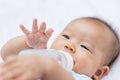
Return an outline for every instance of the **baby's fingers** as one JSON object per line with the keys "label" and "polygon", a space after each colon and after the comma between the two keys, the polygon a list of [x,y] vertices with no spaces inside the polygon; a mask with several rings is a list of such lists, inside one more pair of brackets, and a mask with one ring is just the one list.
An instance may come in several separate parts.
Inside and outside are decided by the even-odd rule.
{"label": "baby's fingers", "polygon": [[22,25],[20,25],[20,27],[22,31],[26,36],[30,34],[30,31]]}
{"label": "baby's fingers", "polygon": [[38,32],[38,28],[37,19],[34,19],[33,22],[32,29],[32,33],[34,33]]}
{"label": "baby's fingers", "polygon": [[34,73],[26,72],[20,75],[20,76],[15,79],[17,80],[37,80],[36,76],[34,76]]}
{"label": "baby's fingers", "polygon": [[16,62],[17,58],[16,56],[10,56],[8,57],[7,57],[6,61],[0,64],[0,68],[4,68],[7,67],[12,64]]}
{"label": "baby's fingers", "polygon": [[[14,69],[14,66],[13,68],[15,61],[16,63],[16,59],[12,57],[11,56],[11,60],[10,58],[5,61],[5,62],[1,64],[0,69],[0,76],[5,74],[9,72],[9,70]],[[12,67],[12,68],[11,69],[11,67]]]}
{"label": "baby's fingers", "polygon": [[12,69],[14,70],[9,71],[5,74],[0,77],[4,80],[17,80],[15,78],[19,77],[23,72],[21,70],[17,69]]}
{"label": "baby's fingers", "polygon": [[44,33],[45,33],[46,25],[46,23],[44,22],[42,22],[39,29],[39,32]]}
{"label": "baby's fingers", "polygon": [[50,38],[54,30],[50,28],[50,30],[49,28],[46,32],[46,35],[49,39]]}

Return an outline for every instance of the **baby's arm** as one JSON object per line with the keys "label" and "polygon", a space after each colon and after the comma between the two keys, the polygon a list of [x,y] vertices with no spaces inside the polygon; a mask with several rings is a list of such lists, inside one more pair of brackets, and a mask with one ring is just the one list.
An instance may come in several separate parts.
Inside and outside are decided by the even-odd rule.
{"label": "baby's arm", "polygon": [[13,55],[17,55],[21,50],[25,49],[29,49],[30,47],[26,44],[26,40],[25,36],[20,36],[16,37],[10,40],[2,47],[1,52],[1,56],[3,59],[4,60],[9,56]]}
{"label": "baby's arm", "polygon": [[22,25],[20,25],[21,30],[22,30],[25,35],[26,36],[22,36],[16,37],[7,42],[2,48],[1,51],[1,55],[4,60],[9,56],[12,55],[17,55],[21,50],[31,48],[47,48],[47,43],[51,35],[52,35],[53,29],[50,29],[46,30],[46,24],[44,22],[41,24],[39,29],[38,30],[37,19],[35,19],[33,20],[32,31],[30,31],[27,29]]}
{"label": "baby's arm", "polygon": [[73,80],[73,79],[72,75],[63,68],[57,61],[52,58],[48,56],[36,55],[26,55],[22,56],[16,56],[8,57],[8,59],[4,62],[6,63],[1,64],[0,69],[1,69],[0,72],[0,78],[3,78],[3,80],[38,80],[36,79],[45,80]]}

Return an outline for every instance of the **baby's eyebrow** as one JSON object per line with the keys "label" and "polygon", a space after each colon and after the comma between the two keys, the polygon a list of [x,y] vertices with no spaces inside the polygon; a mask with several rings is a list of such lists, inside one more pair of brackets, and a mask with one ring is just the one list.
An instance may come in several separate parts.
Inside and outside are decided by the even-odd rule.
{"label": "baby's eyebrow", "polygon": [[94,41],[92,39],[88,38],[89,39],[85,38],[84,42],[90,46],[95,47],[96,45]]}
{"label": "baby's eyebrow", "polygon": [[94,48],[95,48],[96,45],[95,42],[94,42],[90,40],[87,40],[85,41],[88,46]]}

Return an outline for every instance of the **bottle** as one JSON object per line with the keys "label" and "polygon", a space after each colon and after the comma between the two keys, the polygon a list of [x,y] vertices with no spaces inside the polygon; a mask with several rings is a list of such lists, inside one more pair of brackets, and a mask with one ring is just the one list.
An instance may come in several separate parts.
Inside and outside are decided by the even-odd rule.
{"label": "bottle", "polygon": [[19,55],[23,55],[34,54],[44,55],[48,55],[52,57],[53,58],[58,61],[59,64],[63,66],[62,67],[66,69],[66,70],[70,72],[71,70],[72,72],[73,64],[73,60],[72,56],[68,53],[63,51],[51,49],[25,49],[27,50],[22,50],[19,54]]}

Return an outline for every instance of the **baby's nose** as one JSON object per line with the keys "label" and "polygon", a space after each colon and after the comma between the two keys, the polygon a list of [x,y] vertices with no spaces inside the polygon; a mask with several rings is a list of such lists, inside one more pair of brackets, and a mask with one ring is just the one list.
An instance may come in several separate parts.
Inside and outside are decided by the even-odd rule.
{"label": "baby's nose", "polygon": [[71,53],[75,53],[75,49],[74,46],[70,45],[68,45],[68,44],[64,46],[64,50],[65,49],[71,52]]}

